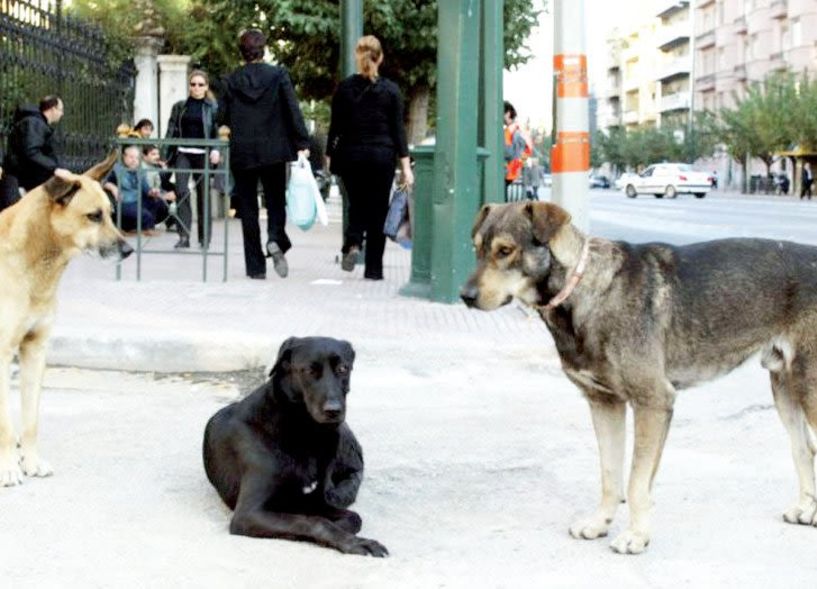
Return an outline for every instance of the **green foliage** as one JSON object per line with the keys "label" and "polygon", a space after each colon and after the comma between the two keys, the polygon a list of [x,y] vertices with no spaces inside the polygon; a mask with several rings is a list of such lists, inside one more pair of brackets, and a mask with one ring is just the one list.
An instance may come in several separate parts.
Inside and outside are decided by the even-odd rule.
{"label": "green foliage", "polygon": [[[215,80],[240,64],[236,41],[242,31],[256,26],[267,32],[272,58],[289,69],[301,97],[307,100],[324,100],[330,97],[339,78],[340,0],[256,0],[252,2],[237,2],[230,0],[153,0],[157,18],[166,33],[165,51],[192,55],[194,65],[204,66]],[[417,86],[434,87],[436,71],[437,0],[391,0],[387,2],[364,2],[364,33],[377,35],[383,44],[385,57],[382,73],[395,80],[408,97]],[[73,0],[70,9],[75,15],[98,22],[115,41],[119,56],[130,56],[133,52],[133,37],[142,17],[138,4],[130,0]],[[545,0],[504,0],[506,67],[516,67],[531,58],[526,41],[545,6]]]}
{"label": "green foliage", "polygon": [[[117,65],[134,55],[134,37],[139,34],[144,23],[143,13],[133,0],[74,0],[66,6],[66,13],[83,20],[97,23],[103,29],[110,45],[109,59]],[[165,51],[172,51],[184,43],[190,5],[189,0],[152,0],[157,22],[165,30]]]}

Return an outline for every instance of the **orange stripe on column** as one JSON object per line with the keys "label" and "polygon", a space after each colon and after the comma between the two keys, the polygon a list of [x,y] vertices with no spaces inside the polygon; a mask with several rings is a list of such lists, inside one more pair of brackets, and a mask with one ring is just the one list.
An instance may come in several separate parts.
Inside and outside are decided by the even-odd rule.
{"label": "orange stripe on column", "polygon": [[556,93],[559,98],[567,98],[588,97],[587,59],[585,54],[560,54],[554,56],[554,70],[556,81]]}
{"label": "orange stripe on column", "polygon": [[551,153],[551,173],[577,172],[590,170],[590,140],[588,132],[559,132]]}

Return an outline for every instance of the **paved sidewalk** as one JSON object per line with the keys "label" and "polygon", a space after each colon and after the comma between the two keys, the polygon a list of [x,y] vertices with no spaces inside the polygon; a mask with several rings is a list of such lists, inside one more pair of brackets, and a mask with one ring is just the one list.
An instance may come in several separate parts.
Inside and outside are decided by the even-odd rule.
{"label": "paved sidewalk", "polygon": [[[537,349],[554,353],[551,339],[540,321],[518,306],[509,306],[493,314],[469,310],[462,304],[442,304],[399,295],[397,291],[409,281],[412,254],[393,243],[387,243],[384,281],[364,281],[362,265],[352,273],[342,272],[337,260],[341,243],[340,201],[335,198],[329,202],[330,224],[326,227],[317,225],[305,233],[293,225],[287,228],[294,245],[287,255],[291,272],[285,280],[278,277],[269,262],[267,281],[251,280],[245,277],[239,220],[229,219],[229,269],[227,282],[222,282],[222,257],[212,256],[208,262],[208,283],[202,283],[202,256],[171,253],[177,236],[170,233],[153,238],[143,246],[163,254],[142,254],[141,281],[136,281],[136,255],[123,262],[123,280],[115,281],[115,267],[90,257],[72,261],[61,284],[57,320],[48,360],[51,365],[164,372],[237,370],[270,364],[278,345],[288,336],[323,335],[349,339],[357,348],[372,351],[404,347],[409,340],[420,340],[430,360],[468,354],[473,347],[496,348],[504,353]],[[223,221],[214,226],[213,251],[223,251],[224,237]]]}

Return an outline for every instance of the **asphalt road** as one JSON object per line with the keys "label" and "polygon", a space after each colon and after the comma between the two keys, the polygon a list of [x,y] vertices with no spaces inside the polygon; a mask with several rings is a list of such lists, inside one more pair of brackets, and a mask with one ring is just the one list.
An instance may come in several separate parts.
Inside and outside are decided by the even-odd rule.
{"label": "asphalt road", "polygon": [[[641,195],[634,199],[627,198],[623,192],[612,190],[591,190],[590,195],[590,232],[597,236],[634,242],[662,241],[678,245],[712,239],[731,237],[759,237],[787,240],[817,245],[817,200],[801,201],[791,196],[784,197],[744,195],[714,192],[702,200],[689,195],[680,195],[675,199],[658,199],[650,195]],[[543,199],[550,199],[550,190],[541,193]]]}

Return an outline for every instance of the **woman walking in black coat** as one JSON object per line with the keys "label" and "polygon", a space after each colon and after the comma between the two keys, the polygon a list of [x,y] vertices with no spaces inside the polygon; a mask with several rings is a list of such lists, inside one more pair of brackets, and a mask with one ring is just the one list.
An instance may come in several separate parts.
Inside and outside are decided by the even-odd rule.
{"label": "woman walking in black coat", "polygon": [[[218,139],[216,120],[217,104],[209,88],[209,80],[207,74],[200,70],[193,70],[189,76],[189,98],[175,103],[171,111],[165,138],[202,139]],[[165,158],[174,168],[203,170],[205,166],[205,157],[209,157],[211,166],[215,167],[221,159],[218,150],[213,149],[209,151],[203,147],[181,146],[171,146],[166,151]],[[189,234],[192,223],[192,212],[190,200],[189,183],[191,172],[175,172],[177,200],[179,222],[178,226],[179,240],[174,248],[190,248]],[[212,233],[211,215],[205,215],[204,188],[203,182],[209,181],[202,172],[192,172],[196,193],[198,222],[197,231],[199,246],[208,248]]]}
{"label": "woman walking in black coat", "polygon": [[375,280],[383,279],[383,255],[385,247],[383,228],[388,209],[396,162],[399,157],[403,185],[410,186],[414,182],[403,123],[403,101],[399,90],[395,83],[379,76],[378,71],[383,59],[381,44],[376,37],[369,35],[361,38],[356,46],[357,73],[340,82],[333,98],[327,153],[331,171],[341,177],[348,196],[349,221],[342,249],[342,270],[352,271],[366,237],[364,278]]}
{"label": "woman walking in black coat", "polygon": [[297,159],[300,152],[308,156],[309,138],[287,69],[262,62],[266,41],[265,35],[259,29],[250,29],[242,34],[239,41],[239,49],[245,64],[226,78],[226,88],[220,103],[221,122],[230,128],[230,164],[234,179],[234,193],[242,225],[246,271],[249,278],[266,279],[266,260],[261,248],[257,186],[259,179],[263,186],[268,218],[266,251],[273,260],[274,269],[279,276],[287,277],[288,265],[284,254],[292,245],[285,231],[286,212],[285,208],[286,164]]}

